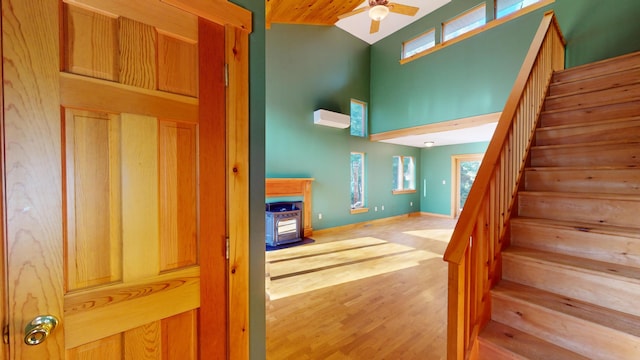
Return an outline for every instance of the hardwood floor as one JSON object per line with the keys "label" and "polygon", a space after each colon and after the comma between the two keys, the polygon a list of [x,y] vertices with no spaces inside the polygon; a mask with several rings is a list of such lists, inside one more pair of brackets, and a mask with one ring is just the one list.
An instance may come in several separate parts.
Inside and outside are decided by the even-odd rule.
{"label": "hardwood floor", "polygon": [[293,359],[416,359],[425,360],[446,359],[446,316],[447,266],[442,257],[456,220],[424,216],[391,219],[353,228],[319,231],[312,236],[315,243],[267,253],[267,268],[271,278],[268,283],[267,311],[267,360]]}

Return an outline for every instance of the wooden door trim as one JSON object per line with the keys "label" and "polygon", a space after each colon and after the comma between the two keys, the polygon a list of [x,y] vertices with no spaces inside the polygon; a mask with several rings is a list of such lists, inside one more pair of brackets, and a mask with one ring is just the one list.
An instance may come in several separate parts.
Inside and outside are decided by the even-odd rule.
{"label": "wooden door trim", "polygon": [[169,4],[218,24],[224,25],[250,32],[252,31],[252,13],[245,9],[226,0],[160,0],[160,2]]}
{"label": "wooden door trim", "polygon": [[249,359],[249,169],[249,44],[248,33],[242,29],[228,25],[226,29],[226,61],[228,68],[228,82],[226,102],[227,130],[227,205],[229,248],[229,339],[230,359]]}
{"label": "wooden door trim", "polygon": [[455,218],[459,215],[458,212],[459,197],[460,187],[459,174],[458,170],[460,162],[464,161],[479,160],[481,161],[483,159],[484,153],[478,153],[472,154],[451,155],[451,180],[452,184],[451,193],[451,217]]}

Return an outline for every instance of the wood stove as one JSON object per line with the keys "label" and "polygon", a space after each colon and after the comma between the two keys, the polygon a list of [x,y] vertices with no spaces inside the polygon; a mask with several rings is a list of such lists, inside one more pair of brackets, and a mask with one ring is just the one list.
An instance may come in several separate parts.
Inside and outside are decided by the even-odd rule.
{"label": "wood stove", "polygon": [[276,246],[301,241],[303,237],[302,220],[302,212],[303,202],[275,202],[266,204],[266,216],[265,220],[266,232],[266,243],[270,246]]}

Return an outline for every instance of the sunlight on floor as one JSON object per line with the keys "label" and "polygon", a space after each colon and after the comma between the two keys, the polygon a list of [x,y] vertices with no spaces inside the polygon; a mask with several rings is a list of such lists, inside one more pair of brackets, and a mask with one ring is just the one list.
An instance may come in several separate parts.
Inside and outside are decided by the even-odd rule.
{"label": "sunlight on floor", "polygon": [[271,300],[282,298],[348,282],[416,266],[422,261],[434,258],[438,258],[442,256],[432,252],[421,250],[371,237],[359,238],[320,244],[315,244],[268,252],[266,258],[268,279],[267,284],[267,291]]}
{"label": "sunlight on floor", "polygon": [[450,239],[454,229],[424,229],[426,230],[407,231],[402,233],[406,234],[443,242],[448,243]]}

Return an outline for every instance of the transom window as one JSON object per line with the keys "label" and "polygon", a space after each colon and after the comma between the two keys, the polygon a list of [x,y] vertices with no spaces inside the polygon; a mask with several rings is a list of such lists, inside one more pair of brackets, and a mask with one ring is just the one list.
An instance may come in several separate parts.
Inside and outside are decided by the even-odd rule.
{"label": "transom window", "polygon": [[351,174],[350,177],[351,181],[350,185],[351,189],[351,210],[365,208],[365,154],[360,152],[351,152],[350,163],[350,170]]}
{"label": "transom window", "polygon": [[419,53],[435,46],[435,29],[431,29],[431,30],[411,40],[407,41],[403,43],[402,55],[402,59],[410,57],[415,54]]}
{"label": "transom window", "polygon": [[496,14],[496,18],[500,18],[510,14],[518,11],[525,7],[529,6],[536,3],[540,2],[542,0],[496,0],[495,5]]}
{"label": "transom window", "polygon": [[416,188],[415,161],[412,156],[393,156],[393,193],[415,192]]}
{"label": "transom window", "polygon": [[367,108],[366,103],[355,99],[351,99],[350,112],[350,134],[353,136],[365,137],[366,135],[367,112]]}
{"label": "transom window", "polygon": [[485,4],[481,4],[467,11],[447,22],[443,23],[443,41],[447,41],[479,27],[486,23],[486,8]]}

